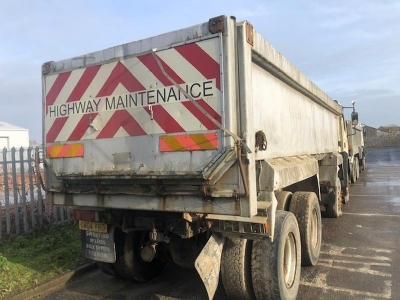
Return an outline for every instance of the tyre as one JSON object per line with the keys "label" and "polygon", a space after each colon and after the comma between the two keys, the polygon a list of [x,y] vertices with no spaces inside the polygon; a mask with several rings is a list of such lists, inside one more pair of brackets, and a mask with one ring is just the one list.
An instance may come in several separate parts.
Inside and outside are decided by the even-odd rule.
{"label": "tyre", "polygon": [[348,185],[345,189],[345,193],[344,193],[342,188],[342,203],[345,204],[349,203],[350,199],[350,194],[349,187]]}
{"label": "tyre", "polygon": [[277,191],[274,193],[278,203],[276,209],[278,210],[289,211],[290,202],[293,194],[291,192],[285,191]]}
{"label": "tyre", "polygon": [[342,213],[342,194],[340,180],[341,179],[337,178],[336,183],[336,185],[333,196],[334,198],[333,204],[326,204],[325,206],[326,216],[330,218],[338,218]]}
{"label": "tyre", "polygon": [[321,246],[322,232],[321,214],[318,199],[315,193],[311,192],[295,192],[292,198],[290,206],[290,210],[296,217],[299,228],[301,240],[301,252],[302,256],[301,258],[302,266],[313,266],[317,264],[319,258]]}
{"label": "tyre", "polygon": [[355,174],[356,182],[359,178],[360,174],[360,169],[359,162],[358,158],[355,158]]}
{"label": "tyre", "polygon": [[357,158],[354,158],[351,170],[350,179],[351,183],[355,183],[356,181],[356,163],[355,159]]}
{"label": "tyre", "polygon": [[298,225],[295,217],[292,213],[283,211],[277,211],[274,234],[274,241],[266,240],[253,240],[251,268],[252,266],[252,279],[254,291],[257,299],[288,299],[286,300],[296,299],[300,283],[301,261],[301,246],[300,235]]}
{"label": "tyre", "polygon": [[221,263],[221,275],[224,288],[229,299],[255,299],[252,283],[251,272],[251,251],[252,241],[250,240],[239,238],[225,238],[225,242],[222,254]]}
{"label": "tyre", "polygon": [[163,269],[166,263],[156,257],[150,262],[143,261],[140,255],[140,251],[142,247],[142,238],[146,236],[147,232],[141,232],[137,232],[123,233],[122,232],[118,235],[119,241],[116,241],[116,263],[114,264],[117,274],[122,278],[133,281],[140,282],[145,282],[157,276]]}

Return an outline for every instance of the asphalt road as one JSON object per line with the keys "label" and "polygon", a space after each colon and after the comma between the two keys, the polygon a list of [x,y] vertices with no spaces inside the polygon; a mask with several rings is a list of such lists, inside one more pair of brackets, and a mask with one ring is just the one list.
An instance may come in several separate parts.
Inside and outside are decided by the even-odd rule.
{"label": "asphalt road", "polygon": [[[302,268],[301,281],[298,299],[400,299],[400,148],[381,148],[379,149],[369,149],[367,155],[367,167],[359,179],[351,188],[351,200],[343,209],[344,215],[338,219],[323,219],[323,239],[322,252],[317,266]],[[89,273],[74,282],[68,284],[62,289],[48,295],[41,299],[190,299],[207,299],[207,294],[195,270],[184,269],[169,263],[159,277],[145,284],[138,284],[120,280],[104,274],[99,269]],[[227,299],[221,283],[214,299]]]}

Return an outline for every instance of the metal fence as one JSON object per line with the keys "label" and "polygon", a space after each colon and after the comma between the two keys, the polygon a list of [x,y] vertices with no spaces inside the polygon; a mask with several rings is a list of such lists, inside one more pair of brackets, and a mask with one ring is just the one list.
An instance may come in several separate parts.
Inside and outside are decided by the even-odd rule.
{"label": "metal fence", "polygon": [[42,154],[40,148],[36,147],[22,148],[18,150],[15,147],[10,150],[4,147],[0,160],[0,240],[6,235],[17,235],[23,232],[28,233],[34,228],[53,223],[67,224],[72,222],[72,210],[68,207],[53,205],[48,205],[45,201],[45,192],[42,188],[40,182],[37,177],[38,172],[42,172],[40,165],[37,166],[39,170],[35,170],[35,162],[34,158],[36,153]]}

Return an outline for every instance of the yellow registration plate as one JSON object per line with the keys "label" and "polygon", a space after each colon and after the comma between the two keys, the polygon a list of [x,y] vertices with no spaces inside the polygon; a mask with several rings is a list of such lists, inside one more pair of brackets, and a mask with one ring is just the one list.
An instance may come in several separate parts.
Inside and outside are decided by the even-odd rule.
{"label": "yellow registration plate", "polygon": [[100,233],[107,233],[107,224],[95,222],[91,222],[79,220],[79,229],[89,231]]}

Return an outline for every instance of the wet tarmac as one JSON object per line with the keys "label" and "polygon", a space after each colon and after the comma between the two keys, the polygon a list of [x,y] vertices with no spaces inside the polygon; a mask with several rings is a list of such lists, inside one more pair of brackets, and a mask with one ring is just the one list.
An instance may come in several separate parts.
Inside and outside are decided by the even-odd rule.
{"label": "wet tarmac", "polygon": [[400,165],[400,148],[374,148],[367,151],[367,166],[365,171],[361,173],[360,179],[351,187],[351,201],[343,207],[343,216],[338,219],[323,219],[323,239],[322,254],[316,267],[302,269],[302,282],[298,299],[400,299]]}
{"label": "wet tarmac", "polygon": [[[298,298],[306,300],[313,299],[400,299],[400,148],[374,148],[367,151],[367,167],[356,183],[352,185],[350,202],[343,207],[343,216],[338,219],[323,219],[323,243],[319,263],[313,267],[302,268],[301,283]],[[143,285],[120,280],[104,274],[99,269],[89,273],[77,281],[69,284],[61,290],[50,294],[42,299],[178,299],[209,299],[195,270],[183,269],[170,263],[157,278]],[[221,284],[214,299],[227,299]]]}

